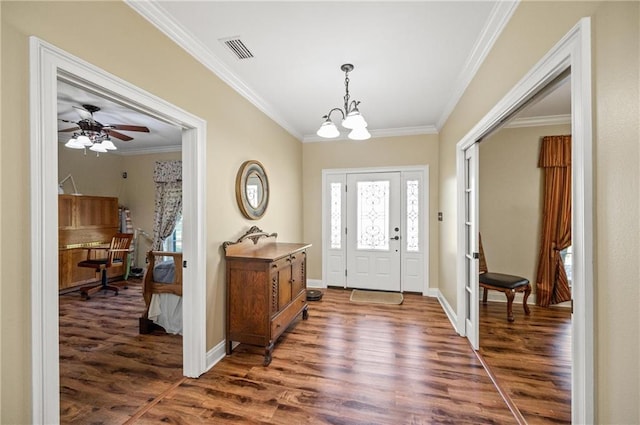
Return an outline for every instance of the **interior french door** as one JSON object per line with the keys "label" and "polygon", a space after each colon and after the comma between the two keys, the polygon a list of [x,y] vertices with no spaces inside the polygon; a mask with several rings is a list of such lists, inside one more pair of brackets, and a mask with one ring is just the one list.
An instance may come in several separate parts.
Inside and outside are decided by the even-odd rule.
{"label": "interior french door", "polygon": [[389,291],[400,291],[400,258],[401,244],[400,185],[401,179],[400,172],[381,172],[377,173],[347,174],[346,208],[347,226],[346,242],[347,246],[347,273],[346,280],[348,288],[356,288]]}
{"label": "interior french door", "polygon": [[479,349],[479,322],[478,295],[479,291],[478,272],[479,233],[478,194],[478,158],[479,152],[477,142],[465,150],[464,171],[465,198],[464,203],[465,224],[464,245],[464,273],[465,285],[464,292],[466,307],[465,327],[466,335],[475,351]]}

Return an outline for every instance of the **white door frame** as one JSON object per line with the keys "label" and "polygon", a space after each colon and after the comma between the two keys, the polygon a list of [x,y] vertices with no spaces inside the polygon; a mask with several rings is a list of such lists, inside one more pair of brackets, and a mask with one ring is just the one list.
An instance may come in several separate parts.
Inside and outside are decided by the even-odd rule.
{"label": "white door frame", "polygon": [[[327,212],[327,206],[330,201],[330,193],[327,189],[331,176],[351,174],[385,172],[400,172],[403,186],[405,181],[404,175],[408,173],[415,173],[420,176],[421,192],[421,198],[419,207],[422,212],[420,223],[425,223],[419,229],[420,238],[423,242],[421,245],[422,263],[420,270],[424,277],[422,288],[422,295],[435,296],[430,290],[429,274],[430,250],[430,221],[429,198],[430,193],[429,178],[429,165],[417,165],[415,166],[395,166],[356,168],[328,169],[322,170],[322,251],[322,280],[321,287],[327,287],[327,281],[329,265],[328,248],[331,242],[327,230],[330,226],[330,218]],[[401,203],[406,203],[406,194],[401,186]],[[406,269],[405,260],[401,258],[401,273],[405,273]],[[345,215],[345,206],[343,202],[341,214]],[[401,282],[401,291],[405,290]]]}
{"label": "white door frame", "polygon": [[185,285],[183,296],[183,375],[196,378],[206,370],[206,256],[205,229],[206,125],[205,121],[93,65],[35,37],[30,37],[30,151],[31,259],[32,422],[36,424],[59,423],[59,390],[58,230],[57,198],[58,164],[51,159],[58,157],[57,122],[57,78],[89,88],[100,95],[182,128],[182,141],[184,220],[183,236],[185,241],[183,257],[189,264],[183,273]]}
{"label": "white door frame", "polygon": [[593,256],[593,221],[592,120],[591,71],[591,32],[590,17],[580,20],[512,89],[456,146],[457,180],[457,330],[460,335],[466,335],[464,319],[466,315],[464,300],[464,198],[463,172],[465,150],[495,128],[534,95],[567,69],[571,69],[572,140],[572,244],[574,251],[572,291],[574,306],[572,321],[572,423],[594,423],[594,379]]}

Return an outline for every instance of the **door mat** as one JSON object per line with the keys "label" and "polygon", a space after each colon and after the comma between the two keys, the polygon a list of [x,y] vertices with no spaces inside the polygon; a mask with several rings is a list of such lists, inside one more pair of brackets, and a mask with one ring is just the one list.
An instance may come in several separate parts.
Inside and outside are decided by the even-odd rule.
{"label": "door mat", "polygon": [[392,304],[397,305],[402,304],[403,300],[403,296],[402,293],[394,292],[369,291],[365,290],[360,290],[354,289],[351,294],[350,299],[351,302],[360,303]]}

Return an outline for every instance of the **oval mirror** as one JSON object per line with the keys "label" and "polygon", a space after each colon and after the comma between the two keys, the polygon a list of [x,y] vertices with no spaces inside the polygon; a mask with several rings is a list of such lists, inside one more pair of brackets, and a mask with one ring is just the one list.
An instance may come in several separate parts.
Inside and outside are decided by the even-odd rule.
{"label": "oval mirror", "polygon": [[269,192],[269,188],[267,176],[263,166],[259,161],[251,160],[243,163],[238,172],[236,180],[236,195],[238,206],[245,217],[254,220],[261,218],[266,210],[268,204]]}

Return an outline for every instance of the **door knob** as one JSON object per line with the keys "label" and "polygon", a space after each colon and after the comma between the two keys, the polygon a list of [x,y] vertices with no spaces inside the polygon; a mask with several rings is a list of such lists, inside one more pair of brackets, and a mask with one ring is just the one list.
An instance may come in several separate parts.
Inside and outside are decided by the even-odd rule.
{"label": "door knob", "polygon": [[399,240],[400,238],[400,237],[396,235],[396,236],[390,239],[394,240]]}

